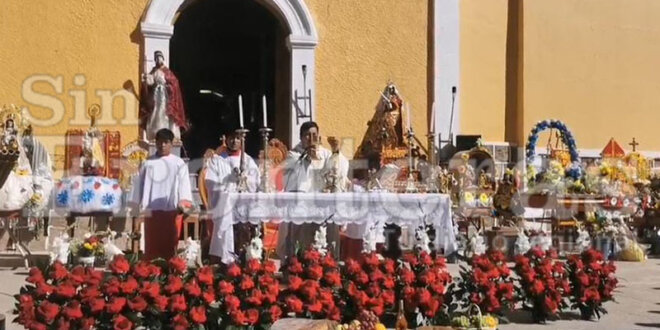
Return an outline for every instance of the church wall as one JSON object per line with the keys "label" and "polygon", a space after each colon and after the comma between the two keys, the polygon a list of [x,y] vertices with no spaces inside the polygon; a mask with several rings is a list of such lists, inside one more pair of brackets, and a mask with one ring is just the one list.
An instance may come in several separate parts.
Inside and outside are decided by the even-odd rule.
{"label": "church wall", "polygon": [[641,150],[660,150],[660,140],[657,136],[657,126],[660,121],[660,64],[660,2],[652,0],[574,0],[548,1],[535,0],[524,2],[524,90],[525,128],[528,132],[536,121],[547,118],[563,119],[574,134],[579,148],[600,150],[612,136],[630,151],[628,144],[634,136],[639,141]]}
{"label": "church wall", "polygon": [[[3,72],[0,81],[0,105],[6,104],[29,105],[32,116],[45,122],[34,125],[35,134],[45,143],[51,154],[55,154],[55,164],[58,170],[63,169],[64,135],[69,126],[87,127],[90,120],[81,117],[71,125],[74,115],[74,99],[71,94],[75,95],[82,100],[79,107],[85,114],[89,105],[102,102],[96,92],[108,95],[119,92],[128,95],[128,106],[124,105],[123,97],[117,97],[112,107],[112,117],[124,121],[124,125],[98,125],[103,129],[110,128],[119,130],[124,144],[136,138],[137,98],[130,95],[137,91],[139,83],[139,38],[138,23],[148,0],[123,1],[119,0],[90,1],[68,0],[56,1],[42,0],[26,0],[22,1],[5,1],[0,12],[0,60]],[[83,75],[85,79],[77,78],[78,87],[74,83],[75,75]],[[126,117],[123,110],[126,106],[129,111]],[[57,109],[53,117],[52,107]],[[24,85],[27,93],[21,92]],[[40,97],[34,93],[46,95]]]}
{"label": "church wall", "polygon": [[[524,0],[522,99],[524,123],[523,137],[539,119],[555,118],[564,120],[574,133],[580,148],[599,149],[613,136],[623,144],[636,136],[642,150],[660,150],[660,140],[653,135],[660,115],[660,98],[655,97],[660,86],[660,20],[660,3],[653,0]],[[129,95],[127,106],[119,96],[112,105],[112,117],[125,121],[123,125],[101,124],[101,128],[118,127],[124,144],[136,138],[135,114],[137,110],[136,92],[139,84],[140,43],[139,20],[149,0],[64,1],[27,0],[7,2],[0,13],[0,61],[4,69],[0,82],[0,104],[29,105],[32,115],[42,121],[33,128],[55,157],[57,169],[62,169],[64,134],[68,127],[85,128],[89,122],[74,110],[77,98],[81,115],[91,103],[102,103],[97,93]],[[394,81],[411,106],[416,133],[421,137],[426,134],[428,101],[428,0],[332,0],[306,0],[319,34],[316,58],[316,118],[322,126],[322,134],[347,138],[345,153],[352,156],[379,99],[378,93],[390,79]],[[506,77],[508,0],[461,0],[460,5],[460,122],[462,134],[482,134],[487,141],[506,141]],[[53,107],[63,115],[60,120],[50,111]]]}
{"label": "church wall", "polygon": [[305,0],[314,19],[319,36],[319,42],[316,54],[316,117],[321,127],[321,134],[326,137],[332,135],[345,138],[344,152],[348,157],[353,155],[367,129],[367,123],[373,115],[383,89],[389,80],[396,83],[404,100],[410,102],[415,132],[423,142],[428,129],[427,106],[428,0],[372,0],[366,1],[344,0]]}
{"label": "church wall", "polygon": [[484,140],[500,142],[505,140],[506,45],[507,29],[507,0],[463,0],[459,3],[460,17],[460,84],[459,88],[460,102],[460,113],[461,134],[481,134]]}
{"label": "church wall", "polygon": [[[623,144],[635,137],[641,142],[640,150],[660,150],[660,140],[654,135],[660,116],[660,98],[655,97],[660,86],[660,21],[656,20],[660,12],[660,3],[652,0],[568,0],[564,1],[524,0],[522,7],[521,54],[518,59],[521,63],[519,106],[523,117],[523,131],[515,134],[523,140],[538,120],[555,118],[565,121],[576,137],[579,148],[600,150],[610,138],[614,137]],[[497,0],[490,1],[464,0],[460,2],[461,84],[461,130],[463,134],[482,134],[487,141],[522,142],[517,139],[507,140],[505,114],[507,91],[506,73],[508,12],[510,3],[519,1]]]}

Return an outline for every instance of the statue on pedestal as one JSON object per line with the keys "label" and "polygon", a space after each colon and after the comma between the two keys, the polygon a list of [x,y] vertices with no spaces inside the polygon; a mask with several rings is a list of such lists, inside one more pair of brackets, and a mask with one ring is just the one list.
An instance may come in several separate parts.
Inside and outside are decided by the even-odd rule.
{"label": "statue on pedestal", "polygon": [[102,146],[103,133],[97,128],[95,122],[97,117],[100,113],[100,107],[97,105],[93,105],[87,110],[91,120],[90,128],[85,133],[82,138],[82,154],[80,164],[83,175],[88,176],[101,176],[104,174],[105,162],[105,155]]}
{"label": "statue on pedestal", "polygon": [[163,128],[169,128],[174,134],[176,139],[180,139],[182,130],[188,129],[182,96],[178,80],[172,71],[165,66],[163,53],[157,50],[154,54],[155,67],[147,74],[142,74],[142,86],[140,96],[140,128],[144,130],[147,140],[153,140],[157,131]]}

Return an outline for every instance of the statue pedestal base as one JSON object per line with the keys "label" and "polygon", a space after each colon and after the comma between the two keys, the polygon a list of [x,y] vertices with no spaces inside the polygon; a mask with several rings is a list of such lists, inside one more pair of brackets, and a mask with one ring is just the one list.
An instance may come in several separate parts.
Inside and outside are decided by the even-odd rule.
{"label": "statue pedestal base", "polygon": [[[148,155],[150,156],[155,154],[156,152],[156,146],[155,141],[140,140],[139,143],[140,147],[148,151]],[[172,154],[182,158],[182,151],[183,145],[181,141],[175,141],[172,146],[171,153]]]}

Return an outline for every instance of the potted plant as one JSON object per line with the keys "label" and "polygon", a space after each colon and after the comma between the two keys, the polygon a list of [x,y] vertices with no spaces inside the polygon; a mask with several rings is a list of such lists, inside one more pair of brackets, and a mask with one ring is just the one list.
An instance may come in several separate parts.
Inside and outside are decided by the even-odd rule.
{"label": "potted plant", "polygon": [[97,256],[101,258],[104,254],[104,248],[103,244],[99,235],[93,235],[88,233],[82,241],[78,241],[71,245],[71,251],[73,256],[75,256],[78,262],[83,265],[93,267],[95,263]]}
{"label": "potted plant", "polygon": [[516,256],[514,271],[520,279],[520,286],[517,290],[522,301],[524,310],[531,310],[534,321],[538,323],[543,323],[548,319],[557,315],[567,305],[563,298],[570,292],[570,284],[564,263],[559,261],[553,260],[558,256],[554,250],[544,251],[539,247],[534,247],[523,255]]}
{"label": "potted plant", "polygon": [[568,258],[568,272],[571,285],[571,295],[570,293],[571,308],[580,310],[581,315],[583,319],[588,320],[598,317],[608,312],[602,306],[605,301],[613,300],[613,290],[617,287],[618,281],[615,275],[616,267],[612,261],[608,262],[604,261],[603,256],[600,252],[594,249],[590,249],[583,252],[579,255],[573,255]]}

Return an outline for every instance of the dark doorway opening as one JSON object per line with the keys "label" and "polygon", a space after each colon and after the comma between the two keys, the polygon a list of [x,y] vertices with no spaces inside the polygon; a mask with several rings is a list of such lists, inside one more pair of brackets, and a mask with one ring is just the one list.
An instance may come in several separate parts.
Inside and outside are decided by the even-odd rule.
{"label": "dark doorway opening", "polygon": [[[288,70],[289,54],[285,44],[285,38],[288,34],[284,24],[264,6],[252,0],[201,0],[191,4],[181,12],[175,23],[174,33],[170,45],[170,66],[180,80],[187,115],[193,127],[182,138],[189,158],[200,158],[208,148],[219,147],[221,136],[239,127],[239,117],[238,94],[243,95],[244,127],[250,130],[246,142],[246,151],[253,157],[258,155],[261,145],[259,130],[263,125],[262,106],[262,94],[267,96],[268,126],[274,129],[276,134],[288,131],[288,105],[289,85]],[[209,90],[223,95],[200,93],[200,90]]]}

